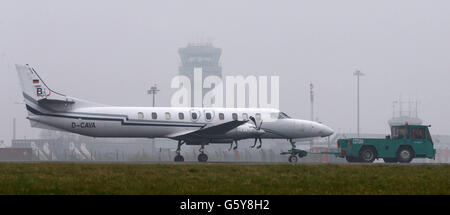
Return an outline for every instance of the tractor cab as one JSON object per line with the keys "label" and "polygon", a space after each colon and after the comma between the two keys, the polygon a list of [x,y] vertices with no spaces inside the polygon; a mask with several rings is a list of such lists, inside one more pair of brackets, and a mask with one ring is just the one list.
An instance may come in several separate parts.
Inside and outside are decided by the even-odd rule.
{"label": "tractor cab", "polygon": [[432,140],[429,130],[430,126],[418,125],[409,125],[406,123],[405,125],[397,126],[392,126],[391,129],[391,135],[386,137],[388,138],[386,139],[400,139],[419,140],[423,140],[423,141],[427,140],[431,143],[433,143]]}

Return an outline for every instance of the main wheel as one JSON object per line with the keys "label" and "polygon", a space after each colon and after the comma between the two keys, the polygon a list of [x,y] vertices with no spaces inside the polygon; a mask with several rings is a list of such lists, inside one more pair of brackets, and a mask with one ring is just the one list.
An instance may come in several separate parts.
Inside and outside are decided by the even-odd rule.
{"label": "main wheel", "polygon": [[400,163],[407,163],[411,162],[414,156],[414,152],[411,148],[407,147],[402,147],[398,150],[397,154],[397,158]]}
{"label": "main wheel", "polygon": [[288,160],[289,160],[290,163],[296,163],[298,160],[297,156],[293,155],[291,155]]}
{"label": "main wheel", "polygon": [[361,149],[359,155],[359,160],[363,162],[371,163],[375,160],[376,156],[376,154],[375,150],[371,147],[365,147]]}
{"label": "main wheel", "polygon": [[174,159],[175,162],[184,162],[184,157],[181,155],[176,155]]}
{"label": "main wheel", "polygon": [[383,158],[384,162],[387,163],[396,163],[397,162],[397,158]]}
{"label": "main wheel", "polygon": [[208,156],[206,154],[202,153],[198,155],[198,161],[201,162],[207,162],[208,158]]}

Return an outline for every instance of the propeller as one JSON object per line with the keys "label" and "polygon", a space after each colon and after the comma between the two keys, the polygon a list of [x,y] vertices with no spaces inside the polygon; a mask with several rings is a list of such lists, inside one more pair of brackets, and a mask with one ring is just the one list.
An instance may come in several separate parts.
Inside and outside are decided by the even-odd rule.
{"label": "propeller", "polygon": [[[256,121],[256,120],[253,116],[249,116],[250,120],[254,123],[255,127],[255,128],[258,132],[261,128],[262,122],[262,119],[260,122],[258,127]],[[255,136],[254,144],[251,146],[249,147],[253,148],[255,147],[258,140],[259,140],[259,145],[257,147],[258,149],[262,147],[262,140],[260,136],[256,137]]]}
{"label": "propeller", "polygon": [[259,126],[257,126],[256,119],[252,116],[249,117],[252,122],[254,123],[255,127],[256,130],[260,130],[261,129],[262,121],[263,123],[262,119],[259,124]]}

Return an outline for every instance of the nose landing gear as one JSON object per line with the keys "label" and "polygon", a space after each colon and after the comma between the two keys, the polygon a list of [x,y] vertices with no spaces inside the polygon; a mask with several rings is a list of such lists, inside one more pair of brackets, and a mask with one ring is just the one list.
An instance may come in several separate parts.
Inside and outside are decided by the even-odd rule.
{"label": "nose landing gear", "polygon": [[[307,154],[307,152],[303,150],[297,149],[296,148],[295,142],[292,141],[292,139],[288,140],[290,141],[292,147],[290,151],[289,149],[288,152],[283,152],[280,154],[284,155],[288,154],[290,155],[288,161],[291,163],[295,163],[299,160],[297,159],[300,158],[305,157]],[[298,158],[297,157],[298,155]]]}

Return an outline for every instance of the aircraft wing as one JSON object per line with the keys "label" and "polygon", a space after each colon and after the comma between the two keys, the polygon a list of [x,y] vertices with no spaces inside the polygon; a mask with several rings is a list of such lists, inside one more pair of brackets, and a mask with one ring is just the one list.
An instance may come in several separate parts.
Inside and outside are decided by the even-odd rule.
{"label": "aircraft wing", "polygon": [[193,130],[188,130],[180,132],[175,133],[168,136],[169,138],[178,139],[195,139],[200,138],[200,139],[204,136],[216,135],[220,135],[225,133],[248,122],[249,121],[243,121],[233,120],[235,121],[230,121],[228,122],[199,129],[192,131]]}

